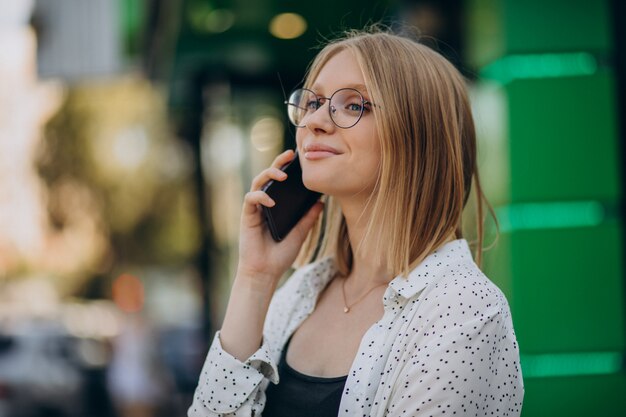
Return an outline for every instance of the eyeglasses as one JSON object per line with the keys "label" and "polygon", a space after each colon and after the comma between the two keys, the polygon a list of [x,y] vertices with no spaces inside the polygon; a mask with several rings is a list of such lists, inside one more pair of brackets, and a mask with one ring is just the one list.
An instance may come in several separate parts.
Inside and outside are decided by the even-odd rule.
{"label": "eyeglasses", "polygon": [[312,91],[307,89],[298,89],[294,90],[285,102],[290,122],[297,127],[305,127],[307,118],[320,108],[326,100],[330,103],[328,107],[330,118],[337,127],[346,129],[352,127],[357,124],[366,109],[374,104],[366,100],[358,90],[351,88],[343,88],[336,91],[329,97],[319,96]]}

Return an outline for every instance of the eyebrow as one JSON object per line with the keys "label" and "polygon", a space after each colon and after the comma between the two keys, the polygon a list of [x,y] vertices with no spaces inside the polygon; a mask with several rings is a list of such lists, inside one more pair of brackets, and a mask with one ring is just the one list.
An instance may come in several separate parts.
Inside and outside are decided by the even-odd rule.
{"label": "eyebrow", "polygon": [[[363,93],[363,92],[367,93],[368,92],[367,87],[363,84],[348,84],[339,88],[350,88],[358,90],[358,91]],[[315,84],[310,87],[311,91],[316,91],[321,89],[319,85]]]}

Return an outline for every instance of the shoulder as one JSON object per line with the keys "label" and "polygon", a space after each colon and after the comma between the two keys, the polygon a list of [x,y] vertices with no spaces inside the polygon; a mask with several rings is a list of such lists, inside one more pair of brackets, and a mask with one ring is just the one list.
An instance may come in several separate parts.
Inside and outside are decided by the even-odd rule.
{"label": "shoulder", "polygon": [[464,331],[482,329],[508,339],[515,339],[509,304],[504,294],[499,287],[494,284],[470,258],[457,261],[442,269],[416,300],[417,318],[424,326],[437,330],[444,334],[453,329]]}
{"label": "shoulder", "polygon": [[334,275],[336,269],[334,259],[332,258],[323,258],[323,259],[313,262],[296,269],[292,273],[277,290],[272,299],[268,312],[266,323],[266,328],[269,327],[273,328],[286,326],[286,324],[294,315],[299,316],[307,315],[309,307],[313,306],[319,294]]}
{"label": "shoulder", "polygon": [[398,277],[391,282],[391,287],[400,295],[409,300],[420,309],[430,309],[434,311],[451,308],[455,306],[471,306],[472,310],[478,308],[482,310],[495,308],[497,306],[508,309],[508,304],[503,293],[483,272],[474,261],[467,240],[459,239],[443,245],[429,255],[409,273],[407,278]]}
{"label": "shoulder", "polygon": [[504,294],[480,269],[471,259],[457,261],[439,270],[423,291],[408,301],[408,310],[404,315],[408,323],[409,334],[407,344],[413,347],[406,350],[408,355],[415,355],[426,350],[433,357],[438,355],[449,357],[448,352],[461,353],[459,358],[463,359],[466,353],[473,357],[479,353],[493,352],[493,356],[484,359],[484,363],[493,365],[497,362],[504,361],[502,366],[516,366],[519,360],[517,342],[508,302]]}
{"label": "shoulder", "polygon": [[448,243],[434,251],[421,263],[412,270],[406,279],[395,279],[392,285],[397,292],[409,300],[409,306],[416,314],[414,319],[419,323],[438,321],[439,323],[455,325],[483,317],[499,317],[504,318],[503,323],[510,327],[510,309],[505,295],[483,272],[474,261],[468,243],[463,238]]}
{"label": "shoulder", "polygon": [[506,299],[503,293],[485,274],[475,263],[472,259],[462,259],[447,266],[440,271],[439,275],[429,286],[427,294],[431,297],[447,304],[454,303],[463,299],[470,301],[474,301],[477,306],[480,305],[487,308],[491,305],[498,304],[507,304]]}
{"label": "shoulder", "polygon": [[430,265],[429,281],[420,293],[416,293],[408,302],[407,306],[410,310],[402,313],[408,322],[397,348],[402,351],[400,376],[394,383],[395,395],[391,407],[398,410],[412,409],[422,395],[421,405],[430,400],[434,403],[443,404],[464,415],[475,409],[477,415],[495,414],[500,416],[503,406],[519,409],[523,395],[523,385],[519,360],[519,351],[510,316],[509,306],[503,293],[480,269],[470,257],[455,258],[449,262],[444,261],[436,268],[438,262]]}

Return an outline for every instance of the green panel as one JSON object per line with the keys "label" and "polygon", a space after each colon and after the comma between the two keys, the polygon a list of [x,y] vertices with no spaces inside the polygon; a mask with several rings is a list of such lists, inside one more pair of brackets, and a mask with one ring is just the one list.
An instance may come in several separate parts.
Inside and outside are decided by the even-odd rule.
{"label": "green panel", "polygon": [[624,333],[622,245],[619,221],[612,220],[595,227],[536,230],[519,230],[511,233],[511,249],[514,303],[512,309],[516,332],[522,353],[534,353],[596,351],[619,351],[624,349]]}
{"label": "green panel", "polygon": [[615,200],[619,197],[617,133],[613,75],[607,73],[598,73],[592,76],[561,78],[516,80],[506,86],[509,99],[511,174],[511,198],[513,202],[581,199]]}
{"label": "green panel", "polygon": [[500,224],[500,230],[505,233],[513,230],[550,229],[597,226],[610,219],[615,219],[616,204],[603,204],[598,201],[586,200],[584,201],[562,201],[535,203],[521,203],[498,207],[496,211]]}
{"label": "green panel", "polygon": [[502,233],[496,246],[485,254],[483,267],[486,273],[507,295],[520,348],[525,387],[525,395],[522,416],[626,416],[626,376],[624,372],[625,328],[623,245],[622,241],[620,165],[614,76],[610,70],[613,42],[609,0],[590,1],[582,0],[468,0],[468,56],[471,64],[480,70],[481,79],[499,84],[504,93],[507,117],[501,117],[494,109],[494,94],[485,94],[481,87],[473,97],[477,110],[480,158],[486,193],[496,205]]}
{"label": "green panel", "polygon": [[505,56],[492,62],[481,69],[480,74],[483,79],[490,79],[502,84],[506,84],[518,79],[547,78],[557,78],[594,75],[601,66],[598,59],[593,54],[586,52],[568,52],[562,53],[518,54]]}
{"label": "green panel", "polygon": [[503,5],[506,48],[506,53],[529,53],[549,51],[569,51],[592,50],[609,53],[612,47],[612,31],[608,0],[595,0],[591,2],[587,0],[505,0]]}
{"label": "green panel", "polygon": [[586,0],[552,0],[548,1],[536,0],[467,0],[467,12],[465,18],[468,23],[466,37],[468,41],[466,52],[470,64],[478,69],[500,58],[510,54],[532,54],[548,52],[592,51],[601,55],[610,54],[613,43],[609,0],[601,0],[590,2]]}
{"label": "green panel", "polygon": [[498,0],[466,0],[466,11],[467,31],[466,35],[467,43],[465,51],[468,62],[475,68],[479,68],[497,59],[503,55],[505,51],[505,38],[504,33],[505,29],[503,19],[503,8],[502,1]]}
{"label": "green panel", "polygon": [[521,365],[523,369],[523,376],[526,378],[539,378],[552,377],[601,375],[617,373],[623,371],[622,366],[624,358],[623,352],[619,351],[611,351],[607,352],[585,352],[563,353],[534,354],[530,355],[525,354],[521,355]]}
{"label": "green panel", "polygon": [[510,267],[511,261],[511,235],[507,233],[503,233],[498,236],[498,240],[493,248],[483,252],[484,258],[482,268],[488,278],[498,286],[502,290],[506,297],[512,310],[514,309],[514,305],[515,298],[512,289],[512,272]]}
{"label": "green panel", "polygon": [[522,417],[604,417],[625,416],[626,410],[626,375],[620,373],[611,375],[558,378],[524,378],[525,394],[522,412]]}
{"label": "green panel", "polygon": [[483,191],[492,205],[497,206],[508,204],[510,200],[510,149],[508,137],[508,99],[505,88],[498,83],[482,81],[472,86],[470,93],[477,135],[478,156],[477,161],[479,166],[480,178]]}

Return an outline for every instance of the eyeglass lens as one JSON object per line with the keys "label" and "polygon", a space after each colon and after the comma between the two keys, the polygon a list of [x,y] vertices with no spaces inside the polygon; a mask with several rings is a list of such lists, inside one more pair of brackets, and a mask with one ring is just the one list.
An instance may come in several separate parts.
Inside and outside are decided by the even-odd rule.
{"label": "eyeglass lens", "polygon": [[[345,88],[336,91],[330,99],[329,108],[330,117],[335,124],[341,128],[348,128],[354,126],[359,120],[363,113],[364,101],[363,97],[357,90],[349,88]],[[311,91],[306,89],[298,89],[291,94],[287,103],[289,120],[297,127],[304,127],[306,124],[306,119],[318,109],[325,104],[327,98],[319,97]]]}

